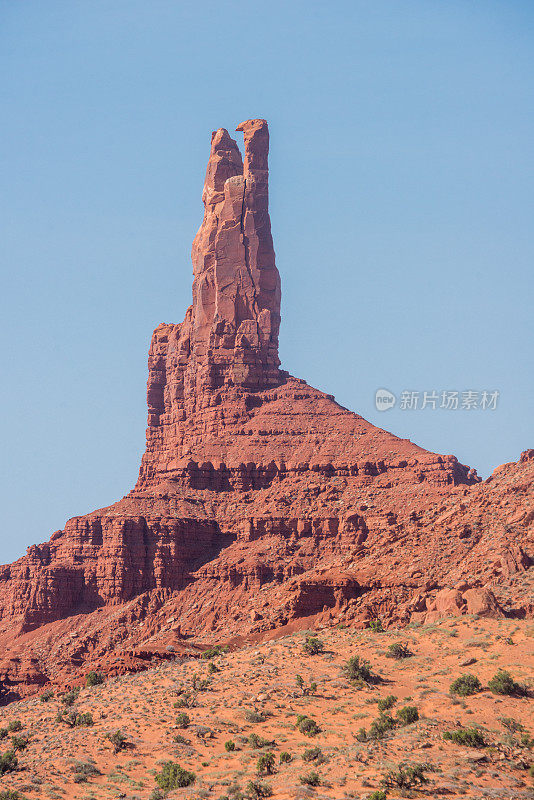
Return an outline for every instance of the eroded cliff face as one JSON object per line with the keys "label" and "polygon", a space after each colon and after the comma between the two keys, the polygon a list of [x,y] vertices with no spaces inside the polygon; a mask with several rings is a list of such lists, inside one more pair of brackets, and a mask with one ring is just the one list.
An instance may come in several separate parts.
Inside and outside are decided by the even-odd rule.
{"label": "eroded cliff face", "polygon": [[268,129],[265,120],[250,120],[237,127],[244,135],[244,158],[226,130],[214,131],[203,194],[204,218],[193,244],[193,300],[181,324],[160,324],[153,335],[149,353],[147,444],[136,487],[114,506],[72,519],[46,543],[29,548],[25,557],[0,569],[0,647],[5,648],[0,673],[12,696],[31,691],[49,678],[67,680],[92,661],[108,669],[136,668],[147,653],[183,648],[190,638],[217,639],[256,635],[314,617],[363,624],[374,615],[398,624],[419,615],[448,613],[530,614],[534,607],[530,595],[533,555],[533,451],[481,484],[475,473],[451,456],[436,455],[376,427],[336,403],[334,398],[281,371],[278,353],[280,318],[280,279],[275,263],[268,208]]}

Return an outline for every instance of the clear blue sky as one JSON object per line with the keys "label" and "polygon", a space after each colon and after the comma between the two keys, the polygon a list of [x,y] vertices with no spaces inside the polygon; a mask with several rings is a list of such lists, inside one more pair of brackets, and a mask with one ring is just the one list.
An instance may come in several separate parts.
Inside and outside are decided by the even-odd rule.
{"label": "clear blue sky", "polygon": [[[283,291],[281,354],[285,367],[375,423],[435,451],[455,454],[486,477],[495,465],[518,458],[521,450],[533,445],[533,281],[534,3],[515,0],[376,0],[290,1],[68,0],[0,0],[0,52],[2,193],[1,432],[2,451],[0,563],[19,557],[30,543],[44,541],[70,517],[107,505],[126,494],[135,481],[144,444],[146,361],[151,331],[160,321],[181,322],[191,297],[190,245],[202,218],[201,191],[212,130],[258,116],[268,118],[271,131],[271,216]],[[379,386],[393,390],[500,390],[498,411],[375,411],[374,394]]]}

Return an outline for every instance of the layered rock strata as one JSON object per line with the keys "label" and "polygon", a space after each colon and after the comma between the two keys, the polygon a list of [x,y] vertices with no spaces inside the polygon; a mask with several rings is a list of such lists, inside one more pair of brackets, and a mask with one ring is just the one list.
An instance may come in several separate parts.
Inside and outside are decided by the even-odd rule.
{"label": "layered rock strata", "polygon": [[474,471],[460,464],[454,456],[434,454],[384,431],[337,404],[332,397],[281,370],[278,355],[281,290],[272,241],[268,205],[268,129],[265,120],[249,120],[238,127],[244,136],[244,156],[224,128],[213,133],[203,193],[204,219],[192,245],[193,297],[182,324],[161,324],[154,333],[149,352],[147,444],[136,487],[114,506],[72,519],[45,544],[31,546],[23,558],[0,569],[0,646],[5,650],[0,672],[9,697],[28,692],[49,679],[68,680],[94,662],[109,670],[133,669],[149,657],[190,650],[194,642],[256,636],[314,617],[325,622],[342,619],[361,625],[374,616],[397,623],[449,613],[531,614],[534,606],[531,599],[533,451],[481,484]]}

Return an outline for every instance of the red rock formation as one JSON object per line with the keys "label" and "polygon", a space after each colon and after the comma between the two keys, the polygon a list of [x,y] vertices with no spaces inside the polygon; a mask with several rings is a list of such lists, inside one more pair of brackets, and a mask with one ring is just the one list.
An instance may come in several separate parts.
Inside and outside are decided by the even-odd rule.
{"label": "red rock formation", "polygon": [[161,324],[154,333],[149,352],[147,444],[136,488],[116,505],[70,521],[45,544],[32,546],[25,557],[0,569],[0,676],[12,696],[30,692],[48,679],[71,681],[90,663],[118,672],[142,667],[150,655],[167,658],[169,652],[190,652],[187,638],[227,639],[317,620],[343,619],[360,625],[376,615],[391,623],[434,618],[445,613],[528,614],[534,607],[528,593],[532,562],[534,451],[527,451],[518,464],[505,465],[484,483],[452,456],[438,456],[375,427],[319,391],[279,369],[280,279],[275,263],[268,208],[268,129],[265,120],[249,120],[237,128],[244,133],[245,158],[224,128],[214,132],[203,194],[204,218],[193,244],[193,300],[181,324]]}

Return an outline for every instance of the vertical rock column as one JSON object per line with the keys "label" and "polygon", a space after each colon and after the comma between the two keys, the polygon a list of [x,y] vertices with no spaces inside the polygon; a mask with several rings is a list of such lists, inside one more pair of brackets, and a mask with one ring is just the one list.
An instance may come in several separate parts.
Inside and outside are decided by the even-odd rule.
{"label": "vertical rock column", "polygon": [[193,244],[192,255],[194,278],[190,336],[191,351],[185,382],[186,408],[197,408],[200,397],[227,384],[241,385],[250,389],[262,389],[279,383],[278,335],[280,320],[280,278],[276,268],[268,208],[268,128],[265,120],[249,120],[238,127],[244,133],[245,157],[243,162],[237,145],[225,129],[219,129],[213,135],[203,194],[205,210],[203,222]]}

